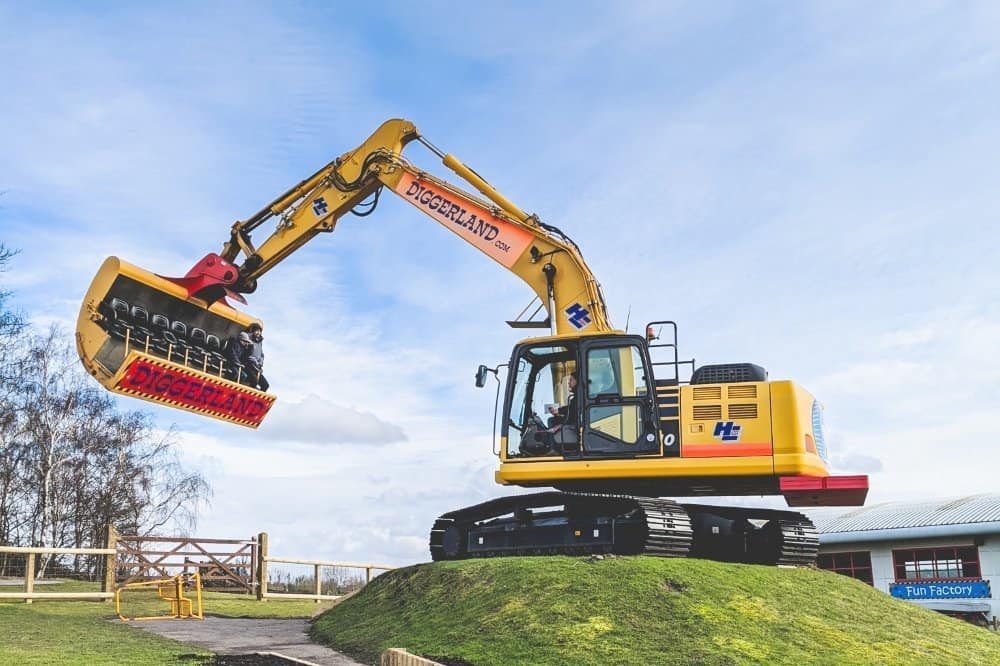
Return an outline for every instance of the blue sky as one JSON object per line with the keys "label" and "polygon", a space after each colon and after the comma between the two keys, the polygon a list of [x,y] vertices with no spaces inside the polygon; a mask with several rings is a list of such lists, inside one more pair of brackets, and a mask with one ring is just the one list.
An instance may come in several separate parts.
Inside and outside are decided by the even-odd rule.
{"label": "blue sky", "polygon": [[[116,254],[161,274],[181,274],[204,253],[219,250],[233,220],[249,216],[293,183],[361,141],[386,117],[407,117],[436,145],[458,155],[520,205],[572,235],[602,283],[615,324],[665,318],[680,321],[682,352],[702,362],[753,361],[806,386],[822,400],[838,472],[872,474],[871,501],[996,491],[995,419],[1000,376],[997,241],[1000,80],[1000,11],[993,3],[545,3],[430,3],[359,8],[305,3],[176,4],[169,7],[0,4],[0,191],[0,240],[22,251],[3,281],[34,321],[72,327],[83,291],[105,255]],[[266,323],[269,378],[280,399],[270,422],[255,433],[150,406],[162,428],[177,423],[185,459],[207,474],[217,492],[198,532],[234,537],[263,531],[293,556],[361,558],[403,563],[426,559],[426,530],[437,513],[502,493],[492,482],[492,392],[472,388],[475,365],[503,361],[519,334],[503,326],[532,296],[518,280],[400,202],[385,196],[374,217],[344,219],[333,236],[322,236],[266,277],[250,306]],[[432,155],[414,145],[407,155],[419,165],[447,177]]]}

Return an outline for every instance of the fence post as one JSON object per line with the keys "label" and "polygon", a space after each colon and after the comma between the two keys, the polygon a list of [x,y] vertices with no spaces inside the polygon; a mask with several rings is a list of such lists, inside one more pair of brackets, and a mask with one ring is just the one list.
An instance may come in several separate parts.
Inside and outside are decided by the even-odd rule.
{"label": "fence post", "polygon": [[262,601],[266,599],[268,578],[266,557],[268,553],[268,536],[266,532],[261,532],[258,536],[258,563],[257,561],[258,575],[257,600]]}
{"label": "fence post", "polygon": [[[118,534],[113,524],[109,524],[107,534],[106,548],[113,550],[114,552],[105,556],[105,568],[104,577],[101,590],[103,592],[114,592],[116,583],[117,553]],[[110,597],[102,600],[107,603],[111,602]]]}
{"label": "fence post", "polygon": [[320,603],[320,599],[318,598],[321,594],[321,565],[317,564],[314,565],[315,575],[315,594],[317,597],[315,600],[316,603]]}
{"label": "fence post", "polygon": [[[27,554],[25,573],[25,592],[30,595],[33,591],[35,571],[35,552]],[[26,597],[25,602],[27,604],[31,604],[33,600]]]}
{"label": "fence post", "polygon": [[366,585],[371,582],[372,574],[372,567],[366,567]]}

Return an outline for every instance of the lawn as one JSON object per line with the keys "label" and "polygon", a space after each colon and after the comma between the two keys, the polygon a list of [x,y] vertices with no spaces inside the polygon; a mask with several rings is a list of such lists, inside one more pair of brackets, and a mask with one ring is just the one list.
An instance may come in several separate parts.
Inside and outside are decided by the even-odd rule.
{"label": "lawn", "polygon": [[[387,647],[402,647],[424,656],[446,658],[450,663],[486,666],[681,664],[736,666],[747,664],[832,664],[943,665],[1000,663],[999,635],[897,600],[855,580],[822,571],[726,564],[689,559],[549,557],[477,560],[419,565],[383,574],[356,595],[322,614],[313,626],[313,638],[369,664]],[[21,602],[0,602],[0,664],[138,665],[201,664],[211,657],[207,652],[114,622],[114,603],[37,601],[29,606]],[[308,618],[324,606],[300,600],[258,602],[251,597],[208,592],[203,596],[206,616]],[[151,614],[165,608],[163,601],[125,600],[128,614]],[[96,587],[82,582],[43,587],[45,591],[80,591]]]}
{"label": "lawn", "polygon": [[[81,666],[102,665],[158,666],[168,664],[203,664],[210,654],[193,646],[165,639],[117,622],[113,602],[73,601],[36,601],[32,604],[0,600],[0,664],[32,665],[36,664]],[[310,617],[320,605],[310,601],[294,600],[272,600],[258,603],[253,597],[206,591],[203,596],[204,614],[226,617],[291,618]],[[126,597],[123,608],[126,614],[163,614],[167,603],[147,598],[138,603]],[[94,583],[66,582],[60,584],[35,587],[38,592],[91,591],[98,589]],[[14,591],[18,589],[4,586],[3,591]]]}

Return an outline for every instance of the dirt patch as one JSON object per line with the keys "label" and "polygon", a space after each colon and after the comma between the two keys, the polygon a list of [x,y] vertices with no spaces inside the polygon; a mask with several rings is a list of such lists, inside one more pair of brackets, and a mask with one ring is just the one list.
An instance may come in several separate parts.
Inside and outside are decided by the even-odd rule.
{"label": "dirt patch", "polygon": [[215,657],[214,661],[207,662],[206,665],[217,666],[285,666],[289,664],[302,664],[299,662],[271,655],[252,654],[250,655],[223,655]]}
{"label": "dirt patch", "polygon": [[275,655],[261,654],[238,654],[236,655],[219,655],[206,657],[199,655],[184,655],[179,658],[182,663],[192,666],[285,666],[289,664],[300,664],[304,662],[284,658]]}
{"label": "dirt patch", "polygon": [[457,658],[448,657],[426,656],[424,658],[434,661],[443,666],[473,666],[470,662]]}
{"label": "dirt patch", "polygon": [[676,581],[670,579],[664,580],[664,585],[665,589],[669,592],[678,593],[686,591],[689,588],[686,584]]}

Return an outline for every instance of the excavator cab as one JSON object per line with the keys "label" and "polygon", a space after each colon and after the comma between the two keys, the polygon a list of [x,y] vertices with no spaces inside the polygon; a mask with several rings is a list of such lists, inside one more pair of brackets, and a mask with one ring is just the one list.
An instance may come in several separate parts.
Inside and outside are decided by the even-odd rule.
{"label": "excavator cab", "polygon": [[[669,495],[783,495],[791,506],[847,506],[863,504],[868,488],[867,477],[830,476],[822,424],[822,407],[812,395],[790,380],[769,380],[764,368],[747,362],[694,367],[694,361],[682,361],[677,357],[676,326],[673,322],[653,322],[668,325],[673,334],[666,343],[652,344],[658,337],[610,333],[526,339],[515,347],[508,366],[506,391],[502,408],[499,483],[526,487],[553,486],[562,491],[594,493],[606,492],[657,497]],[[667,351],[668,361],[653,362],[651,350]],[[680,367],[692,366],[688,380],[682,381]]]}
{"label": "excavator cab", "polygon": [[642,337],[617,335],[552,338],[520,345],[515,351],[510,368],[503,433],[506,443],[506,460],[548,457],[567,459],[594,458],[624,458],[661,454],[661,443],[655,420],[650,366]]}
{"label": "excavator cab", "polygon": [[225,351],[229,340],[258,320],[229,306],[222,297],[211,301],[193,295],[184,278],[172,279],[162,277],[110,256],[102,265],[86,294],[79,314],[76,338],[79,355],[86,369],[108,390],[255,428],[261,423],[276,398],[253,387],[254,381],[226,361]]}

